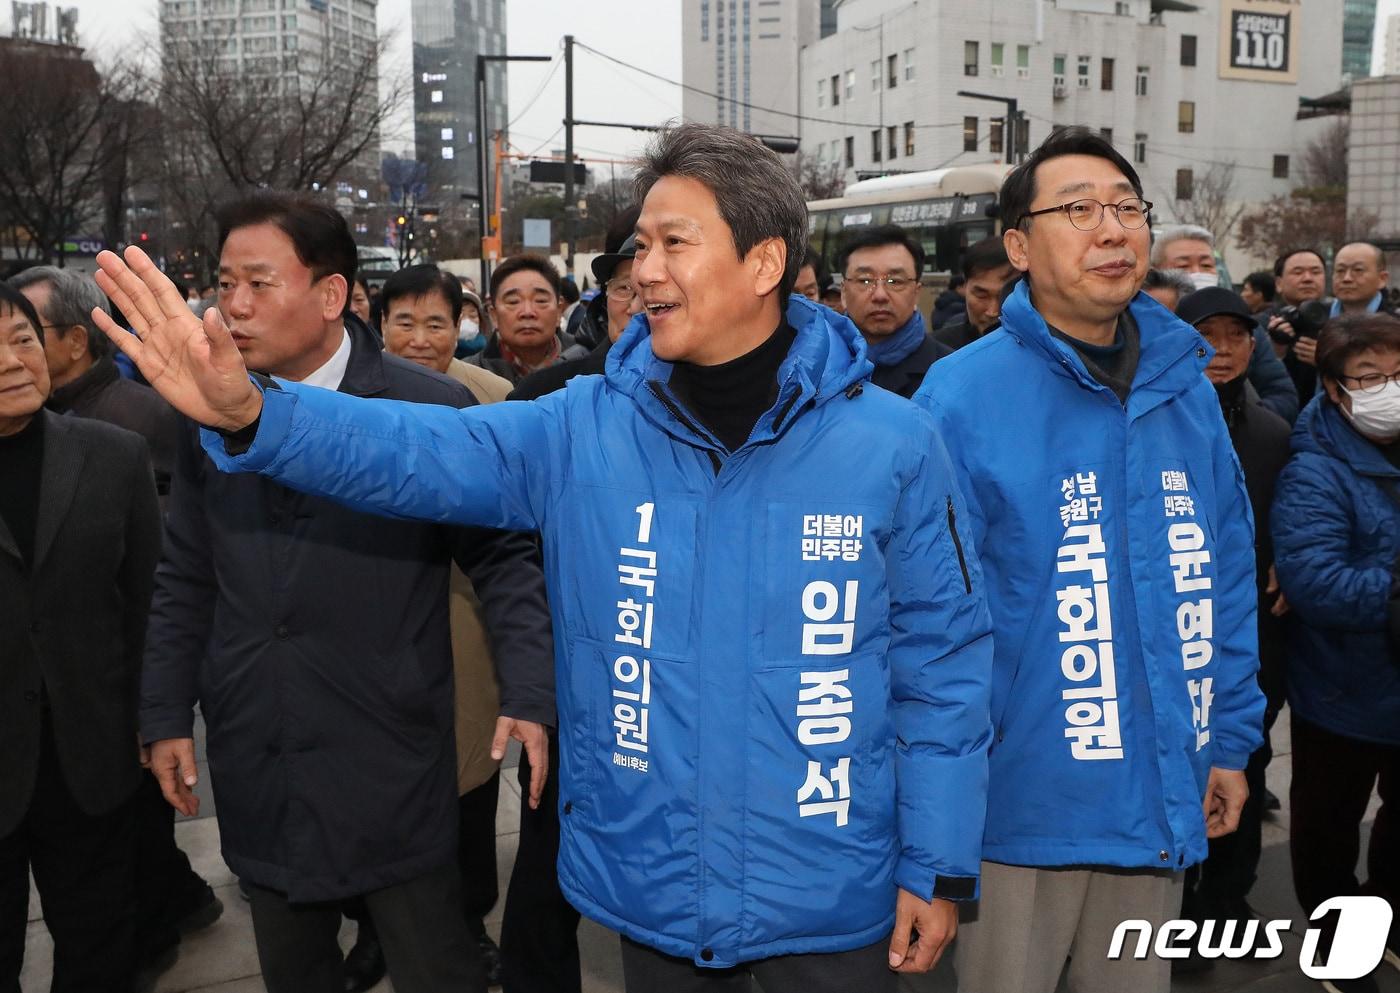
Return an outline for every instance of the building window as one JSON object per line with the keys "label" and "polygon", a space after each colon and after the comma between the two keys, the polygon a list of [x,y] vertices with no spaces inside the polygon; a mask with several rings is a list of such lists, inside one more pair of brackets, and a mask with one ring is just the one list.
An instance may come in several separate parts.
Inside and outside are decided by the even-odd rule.
{"label": "building window", "polygon": [[1090,88],[1090,79],[1091,57],[1086,55],[1078,57],[1077,79],[1078,87],[1082,89],[1086,89]]}
{"label": "building window", "polygon": [[897,158],[898,146],[898,126],[888,126],[886,129],[886,149],[888,159],[892,161]]}
{"label": "building window", "polygon": [[443,146],[441,150],[441,158],[444,160],[450,160],[454,159],[454,146]]}
{"label": "building window", "polygon": [[1285,179],[1289,178],[1289,155],[1273,155],[1273,178],[1280,179]]}
{"label": "building window", "polygon": [[1066,81],[1065,77],[1066,71],[1067,56],[1060,54],[1056,54],[1053,58],[1052,82],[1054,86],[1060,87],[1064,87]]}
{"label": "building window", "polygon": [[903,56],[904,70],[904,79],[909,82],[915,78],[915,51],[912,47],[904,50]]}
{"label": "building window", "polygon": [[1004,44],[1000,43],[992,43],[990,47],[990,76],[998,78],[1004,76]]}
{"label": "building window", "polygon": [[1197,36],[1184,34],[1180,37],[1180,66],[1197,66]]}
{"label": "building window", "polygon": [[1183,168],[1176,171],[1175,193],[1178,200],[1187,201],[1191,200],[1193,195],[1193,170],[1189,168]]}
{"label": "building window", "polygon": [[443,90],[432,90],[430,94],[430,103],[443,103]]}
{"label": "building window", "polygon": [[1029,78],[1030,60],[1030,45],[1017,45],[1017,77],[1023,79]]}
{"label": "building window", "polygon": [[871,77],[871,86],[872,92],[879,92],[881,83],[881,65],[879,59],[871,61],[870,65]]}
{"label": "building window", "polygon": [[1136,97],[1144,97],[1148,95],[1148,79],[1149,67],[1145,66],[1138,66],[1136,71],[1135,90]]}
{"label": "building window", "polygon": [[454,141],[455,139],[455,133],[453,128],[442,128],[440,131],[440,140],[447,142]]}
{"label": "building window", "polygon": [[831,141],[831,162],[836,163],[841,161],[841,143],[839,139]]}
{"label": "building window", "polygon": [[834,75],[830,77],[830,85],[831,107],[839,106],[841,101],[840,96],[840,79],[839,75]]}
{"label": "building window", "polygon": [[845,78],[845,97],[848,102],[853,98],[855,87],[855,74],[854,70],[847,70]]}
{"label": "building window", "polygon": [[872,143],[871,147],[872,157],[872,161],[878,163],[882,161],[882,137],[881,130],[877,128],[871,131],[871,139]]}
{"label": "building window", "polygon": [[844,149],[844,159],[846,168],[854,168],[855,163],[854,144],[854,136],[849,136],[844,139],[845,146]]}
{"label": "building window", "polygon": [[1134,143],[1134,162],[1138,164],[1144,164],[1146,161],[1147,147],[1147,140],[1148,136],[1144,133],[1136,133]]}
{"label": "building window", "polygon": [[1194,133],[1195,127],[1195,105],[1193,101],[1180,101],[1178,107],[1178,133]]}
{"label": "building window", "polygon": [[1125,0],[1116,0],[1115,5],[1115,14],[1118,16],[1132,16],[1131,4]]}
{"label": "building window", "polygon": [[988,149],[990,153],[998,155],[1002,154],[1004,149],[1004,118],[994,118],[989,121],[989,140]]}
{"label": "building window", "polygon": [[824,78],[817,81],[817,104],[818,108],[824,108],[826,102],[827,82]]}
{"label": "building window", "polygon": [[965,41],[964,70],[965,76],[977,76],[979,73],[979,42],[975,41]]}
{"label": "building window", "polygon": [[963,120],[963,152],[976,152],[978,145],[978,116],[965,116]]}
{"label": "building window", "polygon": [[915,123],[911,121],[904,124],[904,153],[906,157],[912,157],[915,153]]}
{"label": "building window", "polygon": [[892,54],[887,57],[887,70],[888,88],[893,89],[897,87],[898,79],[898,58],[897,54]]}
{"label": "building window", "polygon": [[1114,88],[1114,78],[1115,60],[1112,58],[1101,58],[1101,89],[1105,91],[1112,91]]}

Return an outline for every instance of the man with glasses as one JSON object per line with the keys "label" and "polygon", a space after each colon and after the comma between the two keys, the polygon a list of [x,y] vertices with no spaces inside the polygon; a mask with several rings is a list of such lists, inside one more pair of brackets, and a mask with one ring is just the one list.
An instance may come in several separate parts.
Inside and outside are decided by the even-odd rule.
{"label": "man with glasses", "polygon": [[1355,242],[1343,246],[1336,254],[1333,264],[1333,290],[1335,298],[1330,315],[1334,317],[1344,314],[1396,313],[1387,303],[1386,294],[1389,278],[1384,251],[1370,242]]}
{"label": "man with glasses", "polygon": [[912,397],[933,363],[953,350],[928,335],[923,317],[916,307],[925,255],[921,245],[895,224],[856,229],[845,241],[837,260],[844,277],[841,289],[846,313],[866,341],[867,356],[875,367],[871,382],[903,397]]}
{"label": "man with glasses", "polygon": [[1247,790],[1242,770],[1261,741],[1262,696],[1257,685],[1253,536],[1243,479],[1205,369],[1211,353],[1194,331],[1139,291],[1148,263],[1150,204],[1132,167],[1105,139],[1081,127],[1056,132],[1008,176],[1001,192],[1006,254],[1023,277],[1001,308],[1001,333],[983,337],[936,366],[914,399],[933,413],[967,496],[968,527],[985,571],[995,634],[989,795],[980,904],[964,915],[956,951],[961,993],[1053,993],[1069,958],[1070,989],[1167,993],[1170,963],[1159,958],[1107,957],[1115,928],[1126,919],[1146,920],[1154,927],[1180,914],[1183,869],[1206,858],[1207,839],[1234,831]]}
{"label": "man with glasses", "polygon": [[482,351],[467,360],[516,384],[530,373],[586,354],[585,349],[559,328],[564,306],[563,281],[550,261],[541,255],[525,254],[506,259],[492,274],[490,311],[497,330]]}

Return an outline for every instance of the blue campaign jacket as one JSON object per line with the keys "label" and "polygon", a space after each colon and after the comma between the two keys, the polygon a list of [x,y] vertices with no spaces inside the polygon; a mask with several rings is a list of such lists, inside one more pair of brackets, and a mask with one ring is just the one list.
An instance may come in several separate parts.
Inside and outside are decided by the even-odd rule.
{"label": "blue campaign jacket", "polygon": [[608,356],[606,377],[582,376],[542,400],[457,411],[354,399],[297,385],[267,392],[256,440],[242,457],[228,457],[220,437],[206,431],[206,448],[222,469],[257,470],[287,485],[383,513],[542,532],[555,637],[560,744],[561,885],[570,902],[592,918],[650,946],[713,968],[780,954],[847,950],[875,942],[890,932],[897,885],[920,896],[973,897],[979,868],[989,741],[990,624],[973,547],[955,531],[962,501],[944,450],[924,411],[865,382],[872,368],[851,322],[795,296],[787,315],[798,336],[779,372],[780,393],[745,445],[730,455],[670,394],[670,366],[654,357],[645,317],[637,317]]}
{"label": "blue campaign jacket", "polygon": [[1400,539],[1400,473],[1373,444],[1357,433],[1325,395],[1305,407],[1292,436],[1293,457],[1279,478],[1271,517],[1277,576],[1290,607],[1287,665],[1289,703],[1300,717],[1337,735],[1389,745],[1400,745],[1400,669],[1392,661],[1386,633],[1387,606]]}
{"label": "blue campaign jacket", "polygon": [[1140,362],[1126,405],[1090,375],[1074,349],[1051,335],[1022,282],[1003,306],[1001,328],[936,364],[915,399],[932,411],[960,478],[986,580],[996,640],[992,708],[994,726],[984,857],[995,862],[1032,866],[1087,864],[1176,869],[1207,856],[1202,800],[1211,765],[1239,771],[1262,741],[1263,697],[1256,684],[1255,569],[1250,505],[1215,391],[1202,374],[1210,353],[1198,334],[1142,293],[1129,306],[1142,338]]}

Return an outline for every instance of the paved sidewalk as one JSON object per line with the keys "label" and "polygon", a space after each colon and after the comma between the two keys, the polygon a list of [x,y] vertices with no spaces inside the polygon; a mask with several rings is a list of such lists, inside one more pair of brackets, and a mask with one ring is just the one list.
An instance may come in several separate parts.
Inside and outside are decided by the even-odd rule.
{"label": "paved sidewalk", "polygon": [[[202,817],[177,824],[177,837],[196,869],[215,889],[227,909],[215,925],[183,942],[178,962],[157,981],[156,993],[263,993],[247,907],[237,893],[236,882],[219,855],[217,828],[207,790],[207,768],[201,767]],[[1263,919],[1285,918],[1294,922],[1283,957],[1272,961],[1220,961],[1212,971],[1174,981],[1173,993],[1319,993],[1321,986],[1303,976],[1296,966],[1306,919],[1293,897],[1287,847],[1287,803],[1291,753],[1285,715],[1274,728],[1275,757],[1268,774],[1270,787],[1283,801],[1285,810],[1265,823],[1265,856],[1251,901]],[[585,993],[622,993],[617,938],[612,932],[585,920],[580,931]],[[46,993],[52,960],[50,941],[42,921],[38,901],[31,889],[30,921],[22,986],[24,993]],[[514,775],[503,775],[498,821],[498,868],[502,895],[517,846],[520,795]],[[903,993],[954,993],[956,982],[951,965],[943,963],[929,975],[904,982]],[[1383,965],[1378,975],[1383,993],[1400,993],[1400,972]],[[501,904],[486,921],[489,931],[499,937]],[[352,923],[342,931],[341,942],[347,949],[354,936]],[[387,993],[391,988],[387,981],[376,987],[376,993]]]}

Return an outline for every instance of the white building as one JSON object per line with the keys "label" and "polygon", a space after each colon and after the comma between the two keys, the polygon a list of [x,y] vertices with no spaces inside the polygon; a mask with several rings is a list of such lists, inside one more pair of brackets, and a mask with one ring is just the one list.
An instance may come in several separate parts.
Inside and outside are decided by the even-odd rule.
{"label": "white building", "polygon": [[1016,99],[1027,124],[1020,150],[1035,146],[1056,126],[1079,124],[1101,129],[1140,170],[1157,222],[1175,221],[1177,201],[1194,196],[1216,162],[1234,164],[1233,200],[1251,203],[1290,190],[1298,156],[1321,124],[1295,121],[1299,98],[1336,91],[1340,82],[1341,20],[1329,0],[1227,0],[1199,5],[1173,0],[912,0],[842,0],[835,34],[806,46],[800,60],[802,149],[842,168],[848,181],[866,175],[1006,160],[1005,104],[956,95],[961,90]]}
{"label": "white building", "polygon": [[280,73],[299,81],[312,78],[325,59],[361,58],[373,52],[377,41],[376,0],[161,0],[160,27],[164,49],[185,39],[204,44],[217,40],[220,44],[219,61],[223,67],[245,73]]}
{"label": "white building", "polygon": [[1400,249],[1400,173],[1395,165],[1400,161],[1400,74],[1354,81],[1351,94],[1347,208],[1349,215],[1360,210],[1379,215],[1376,240],[1391,250]]}
{"label": "white building", "polygon": [[682,79],[691,89],[684,91],[682,109],[685,119],[726,125],[757,134],[787,136],[796,135],[799,100],[798,71],[800,50],[834,29],[834,9],[841,0],[682,0]]}
{"label": "white building", "polygon": [[1387,19],[1385,28],[1383,65],[1382,74],[1387,75],[1400,75],[1400,14],[1391,14]]}

